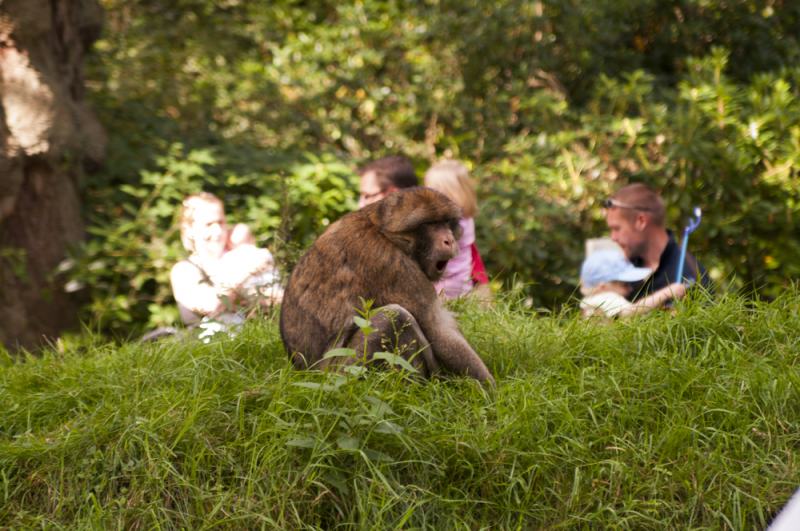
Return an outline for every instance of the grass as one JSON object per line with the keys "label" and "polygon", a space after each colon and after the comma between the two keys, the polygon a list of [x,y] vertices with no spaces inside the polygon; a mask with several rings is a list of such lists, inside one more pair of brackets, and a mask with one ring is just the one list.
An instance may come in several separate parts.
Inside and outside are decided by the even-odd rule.
{"label": "grass", "polygon": [[610,324],[584,321],[570,315],[537,316],[508,301],[486,311],[463,303],[456,307],[463,330],[498,379],[493,391],[461,378],[419,383],[400,372],[370,372],[364,377],[294,371],[286,360],[274,320],[250,323],[238,336],[210,342],[178,341],[117,346],[89,337],[36,357],[4,362],[0,368],[0,527],[178,528],[465,528],[763,529],[800,483],[800,325],[800,291],[795,289],[774,302],[753,304],[729,295],[714,303],[690,301],[675,315],[663,313]]}

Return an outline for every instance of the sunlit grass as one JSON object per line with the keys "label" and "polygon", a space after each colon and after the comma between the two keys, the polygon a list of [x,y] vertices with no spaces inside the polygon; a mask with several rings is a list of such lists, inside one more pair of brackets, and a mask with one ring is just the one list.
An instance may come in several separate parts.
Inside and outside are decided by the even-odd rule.
{"label": "sunlit grass", "polygon": [[362,378],[294,371],[287,362],[274,321],[250,324],[238,337],[211,342],[179,341],[115,346],[90,338],[0,368],[0,527],[251,528],[475,528],[763,528],[800,483],[800,376],[798,372],[800,293],[795,291],[772,303],[749,304],[737,297],[687,303],[674,315],[664,313],[611,324],[583,321],[570,314],[538,317],[509,302],[486,311],[463,303],[456,307],[463,330],[497,377],[496,390],[460,378],[421,382],[397,372],[371,372]]}

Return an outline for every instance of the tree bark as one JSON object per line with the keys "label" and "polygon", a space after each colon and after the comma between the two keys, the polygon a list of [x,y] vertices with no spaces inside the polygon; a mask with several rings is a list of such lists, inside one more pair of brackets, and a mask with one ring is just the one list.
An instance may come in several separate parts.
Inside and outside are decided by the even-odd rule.
{"label": "tree bark", "polygon": [[86,171],[101,164],[107,141],[104,131],[85,101],[82,68],[85,53],[99,34],[102,23],[102,10],[96,0],[0,0],[0,341],[9,348],[34,348],[77,322],[77,308],[58,279],[57,267],[65,258],[68,248],[82,240],[84,232],[80,207],[79,183]]}

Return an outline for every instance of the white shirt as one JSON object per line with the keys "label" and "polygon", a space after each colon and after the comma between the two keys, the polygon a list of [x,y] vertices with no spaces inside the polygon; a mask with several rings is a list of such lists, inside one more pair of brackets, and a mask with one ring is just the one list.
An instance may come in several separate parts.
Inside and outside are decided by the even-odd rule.
{"label": "white shirt", "polygon": [[581,310],[584,316],[600,315],[601,316],[612,317],[616,316],[625,309],[631,307],[632,303],[616,292],[609,291],[594,294],[583,299],[580,304]]}

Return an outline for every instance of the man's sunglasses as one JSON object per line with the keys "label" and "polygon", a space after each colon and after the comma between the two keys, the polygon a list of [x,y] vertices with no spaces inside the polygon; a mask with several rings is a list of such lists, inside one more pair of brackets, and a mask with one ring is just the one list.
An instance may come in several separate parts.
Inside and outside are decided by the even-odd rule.
{"label": "man's sunglasses", "polygon": [[603,201],[602,206],[607,209],[612,208],[621,208],[634,210],[645,211],[651,211],[652,209],[648,207],[644,207],[640,206],[632,205],[618,201],[614,199],[608,198]]}

